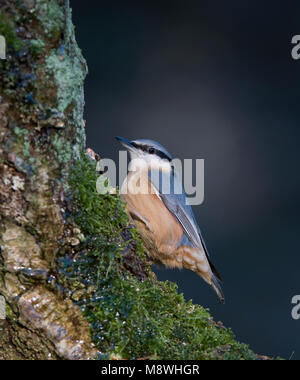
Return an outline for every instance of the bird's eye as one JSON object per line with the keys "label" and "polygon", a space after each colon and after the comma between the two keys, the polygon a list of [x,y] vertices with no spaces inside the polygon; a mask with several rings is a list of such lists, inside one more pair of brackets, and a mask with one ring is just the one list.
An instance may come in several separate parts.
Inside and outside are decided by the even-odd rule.
{"label": "bird's eye", "polygon": [[149,154],[154,154],[155,153],[155,149],[152,147],[151,146],[148,150]]}

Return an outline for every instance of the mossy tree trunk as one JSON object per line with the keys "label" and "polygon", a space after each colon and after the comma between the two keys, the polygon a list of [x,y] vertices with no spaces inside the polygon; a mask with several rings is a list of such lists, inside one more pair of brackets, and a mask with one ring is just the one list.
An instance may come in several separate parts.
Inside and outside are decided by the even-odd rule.
{"label": "mossy tree trunk", "polygon": [[86,65],[75,40],[68,0],[0,0],[0,34],[6,38],[7,58],[0,61],[0,297],[0,307],[4,297],[6,306],[6,320],[0,320],[0,359],[69,359],[104,358],[201,359],[255,359],[259,358],[245,345],[236,342],[231,332],[220,324],[215,323],[207,311],[200,306],[187,302],[178,294],[174,284],[158,282],[151,270],[137,231],[130,224],[118,194],[107,194],[100,197],[96,190],[97,176],[94,163],[83,154],[85,147],[83,82],[86,74]]}
{"label": "mossy tree trunk", "polygon": [[76,232],[71,224],[67,223],[65,216],[69,206],[66,197],[68,189],[66,181],[70,166],[84,148],[85,138],[83,115],[83,83],[86,73],[86,65],[76,44],[68,1],[58,0],[0,0],[0,34],[5,37],[7,45],[6,59],[0,61],[0,286],[0,293],[6,300],[7,319],[0,324],[0,359],[88,358],[94,355],[94,349],[89,337],[89,326],[71,301],[62,297],[55,282],[55,264],[58,251],[72,252],[73,246],[77,244]]}

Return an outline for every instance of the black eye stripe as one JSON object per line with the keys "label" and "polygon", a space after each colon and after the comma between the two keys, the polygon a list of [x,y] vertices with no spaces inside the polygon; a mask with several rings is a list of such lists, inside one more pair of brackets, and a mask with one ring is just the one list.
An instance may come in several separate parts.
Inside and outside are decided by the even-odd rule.
{"label": "black eye stripe", "polygon": [[[171,158],[163,152],[148,145],[140,145],[134,142],[131,142],[132,146],[138,149],[140,149],[151,154],[154,154],[158,156],[163,159],[165,159],[171,162]],[[149,152],[150,149],[153,149],[153,152]]]}
{"label": "black eye stripe", "polygon": [[148,152],[150,151],[148,150],[152,148],[151,147],[147,145],[144,145],[141,147],[143,151]]}
{"label": "black eye stripe", "polygon": [[165,159],[169,161],[171,161],[170,157],[168,156],[164,153],[160,151],[158,151],[156,150],[155,154],[160,157],[160,158]]}

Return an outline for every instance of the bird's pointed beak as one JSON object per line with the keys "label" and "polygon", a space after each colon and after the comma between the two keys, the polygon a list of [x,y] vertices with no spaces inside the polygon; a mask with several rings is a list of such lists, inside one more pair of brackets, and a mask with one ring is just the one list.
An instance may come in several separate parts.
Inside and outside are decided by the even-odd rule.
{"label": "bird's pointed beak", "polygon": [[119,136],[114,137],[123,145],[126,149],[131,151],[135,149],[131,142]]}

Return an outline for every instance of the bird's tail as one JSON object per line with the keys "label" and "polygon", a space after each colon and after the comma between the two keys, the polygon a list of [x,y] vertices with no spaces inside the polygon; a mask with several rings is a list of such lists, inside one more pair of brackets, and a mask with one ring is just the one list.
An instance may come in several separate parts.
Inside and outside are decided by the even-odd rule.
{"label": "bird's tail", "polygon": [[225,303],[225,300],[223,292],[221,286],[220,282],[215,276],[212,272],[211,274],[211,285],[217,296],[220,303],[223,304]]}
{"label": "bird's tail", "polygon": [[221,286],[222,279],[214,266],[210,260],[206,251],[197,247],[190,247],[184,246],[179,248],[179,254],[181,255],[183,264],[181,264],[184,268],[190,269],[194,271],[207,283],[212,286],[218,298],[220,303],[224,304],[225,302],[224,295]]}

